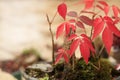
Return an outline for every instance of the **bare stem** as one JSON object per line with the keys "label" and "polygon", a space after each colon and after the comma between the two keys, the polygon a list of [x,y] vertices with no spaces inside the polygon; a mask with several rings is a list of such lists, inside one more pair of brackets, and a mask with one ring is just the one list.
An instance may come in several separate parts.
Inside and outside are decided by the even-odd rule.
{"label": "bare stem", "polygon": [[91,29],[90,38],[91,40],[92,36],[93,27]]}
{"label": "bare stem", "polygon": [[94,64],[89,62],[95,69],[100,70],[100,68],[95,65]]}
{"label": "bare stem", "polygon": [[99,58],[98,64],[99,70],[101,67],[100,60]]}
{"label": "bare stem", "polygon": [[51,41],[52,45],[52,62],[54,65],[55,59],[54,46],[54,36],[52,31],[51,26],[56,16],[57,13],[57,11],[51,21],[50,20],[48,16],[48,14],[46,14],[47,20],[49,25],[49,29],[51,36],[51,37],[52,43]]}
{"label": "bare stem", "polygon": [[57,10],[51,21],[51,25],[52,24],[57,14]]}
{"label": "bare stem", "polygon": [[75,55],[73,55],[72,60],[72,69],[74,72],[75,66]]}
{"label": "bare stem", "polygon": [[103,45],[99,52],[98,57],[100,57],[104,48],[104,45]]}

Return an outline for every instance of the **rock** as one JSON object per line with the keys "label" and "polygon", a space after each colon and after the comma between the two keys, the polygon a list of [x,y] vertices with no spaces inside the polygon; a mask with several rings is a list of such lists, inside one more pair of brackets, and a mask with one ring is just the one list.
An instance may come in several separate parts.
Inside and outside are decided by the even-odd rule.
{"label": "rock", "polygon": [[0,71],[0,80],[18,80],[15,78],[10,74],[1,70]]}

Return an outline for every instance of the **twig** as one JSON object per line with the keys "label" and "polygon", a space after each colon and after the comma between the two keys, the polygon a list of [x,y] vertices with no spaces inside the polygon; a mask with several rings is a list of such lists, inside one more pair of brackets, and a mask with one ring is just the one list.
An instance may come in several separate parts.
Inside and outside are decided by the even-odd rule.
{"label": "twig", "polygon": [[46,14],[47,19],[49,26],[49,30],[51,35],[52,45],[52,62],[54,65],[55,59],[54,46],[54,36],[52,31],[51,26],[57,14],[57,11],[51,21],[50,20],[48,16],[48,14]]}
{"label": "twig", "polygon": [[103,45],[99,52],[98,57],[100,57],[104,48],[104,45]]}
{"label": "twig", "polygon": [[100,70],[100,68],[95,65],[94,64],[89,62],[95,69]]}

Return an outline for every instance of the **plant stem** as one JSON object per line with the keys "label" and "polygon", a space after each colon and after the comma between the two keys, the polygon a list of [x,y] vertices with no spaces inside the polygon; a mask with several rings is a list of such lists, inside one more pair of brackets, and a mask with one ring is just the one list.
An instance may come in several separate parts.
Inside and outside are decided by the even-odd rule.
{"label": "plant stem", "polygon": [[48,14],[46,14],[47,20],[49,25],[49,29],[51,36],[52,43],[51,41],[52,44],[52,62],[54,65],[55,59],[54,46],[54,36],[52,31],[51,26],[57,14],[57,11],[51,21],[50,20],[48,16]]}
{"label": "plant stem", "polygon": [[103,45],[99,52],[98,57],[100,58],[101,55],[104,48],[104,45]]}
{"label": "plant stem", "polygon": [[100,70],[100,68],[99,68],[95,65],[94,64],[89,62],[95,69]]}
{"label": "plant stem", "polygon": [[49,30],[51,35],[52,45],[52,60],[53,58],[52,62],[54,63],[55,62],[55,58],[54,54],[55,56],[54,51],[54,37],[52,31],[51,26],[50,24]]}
{"label": "plant stem", "polygon": [[57,10],[51,21],[51,25],[52,24],[57,14]]}
{"label": "plant stem", "polygon": [[75,66],[75,55],[73,55],[72,60],[72,69],[74,72]]}
{"label": "plant stem", "polygon": [[101,68],[100,64],[101,65],[100,63],[100,58],[98,61],[98,65],[99,69]]}
{"label": "plant stem", "polygon": [[91,40],[92,36],[93,27],[91,29],[90,38]]}

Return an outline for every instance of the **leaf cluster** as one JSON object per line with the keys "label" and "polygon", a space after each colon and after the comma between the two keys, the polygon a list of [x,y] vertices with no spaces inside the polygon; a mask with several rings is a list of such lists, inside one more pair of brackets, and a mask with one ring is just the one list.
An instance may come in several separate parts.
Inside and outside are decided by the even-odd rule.
{"label": "leaf cluster", "polygon": [[[57,10],[58,14],[64,19],[64,22],[62,23],[57,27],[56,36],[57,40],[61,35],[64,35],[64,43],[71,41],[71,44],[67,45],[69,46],[68,48],[64,47],[59,50],[58,51],[58,55],[56,58],[55,64],[57,64],[63,56],[63,59],[64,57],[66,63],[69,63],[69,61],[75,54],[76,49],[79,48],[81,54],[83,58],[87,65],[91,54],[96,57],[96,51],[93,44],[94,39],[100,35],[101,33],[102,35],[102,40],[105,47],[109,56],[109,52],[110,53],[113,42],[113,35],[120,37],[120,31],[117,26],[118,23],[119,25],[120,20],[120,16],[119,18],[120,12],[120,8],[119,8],[115,5],[109,5],[106,1],[100,0],[82,0],[77,3],[77,5],[81,4],[80,5],[84,4],[85,6],[78,14],[77,12],[73,10],[74,11],[68,11],[68,7],[65,1],[59,4]],[[91,27],[91,33],[89,37],[86,32],[86,27],[89,27],[87,26]],[[78,29],[84,30],[84,32],[79,34],[80,33],[76,33],[77,28]],[[113,13],[111,18],[111,15],[109,13],[111,10]],[[90,14],[92,16],[87,16],[86,14]],[[68,19],[67,21],[67,17],[70,17],[69,21]],[[105,14],[100,14],[101,12]]]}

